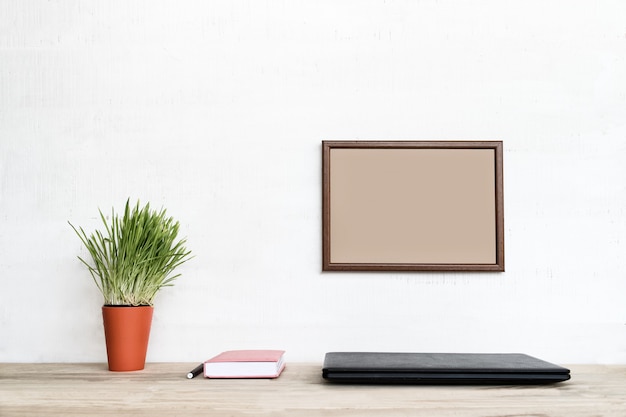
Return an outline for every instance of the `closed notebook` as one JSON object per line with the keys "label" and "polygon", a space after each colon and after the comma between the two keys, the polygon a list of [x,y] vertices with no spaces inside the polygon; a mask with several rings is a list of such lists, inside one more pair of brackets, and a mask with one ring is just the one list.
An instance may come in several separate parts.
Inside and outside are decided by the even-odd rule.
{"label": "closed notebook", "polygon": [[285,367],[284,354],[284,350],[232,350],[223,352],[204,363],[204,376],[208,378],[277,378]]}
{"label": "closed notebook", "polygon": [[561,382],[570,379],[570,370],[525,354],[505,353],[496,354],[480,353],[403,353],[381,352],[331,352],[326,354],[322,372],[323,378],[336,382],[371,383],[455,384],[535,384]]}

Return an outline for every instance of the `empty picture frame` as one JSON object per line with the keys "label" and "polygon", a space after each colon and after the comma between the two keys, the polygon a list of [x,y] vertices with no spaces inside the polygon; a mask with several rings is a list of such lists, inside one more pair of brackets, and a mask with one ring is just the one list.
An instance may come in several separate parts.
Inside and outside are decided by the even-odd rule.
{"label": "empty picture frame", "polygon": [[503,154],[501,141],[322,141],[323,187],[323,271],[504,271],[503,188]]}

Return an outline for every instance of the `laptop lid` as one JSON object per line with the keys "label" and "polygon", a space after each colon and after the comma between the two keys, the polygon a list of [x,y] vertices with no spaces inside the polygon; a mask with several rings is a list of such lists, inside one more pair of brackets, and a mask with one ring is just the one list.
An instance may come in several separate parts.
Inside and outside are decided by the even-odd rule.
{"label": "laptop lid", "polygon": [[338,382],[379,383],[448,384],[538,384],[560,382],[570,379],[570,370],[525,354],[511,353],[410,353],[388,352],[328,352],[325,357],[322,373],[323,378],[329,381]]}

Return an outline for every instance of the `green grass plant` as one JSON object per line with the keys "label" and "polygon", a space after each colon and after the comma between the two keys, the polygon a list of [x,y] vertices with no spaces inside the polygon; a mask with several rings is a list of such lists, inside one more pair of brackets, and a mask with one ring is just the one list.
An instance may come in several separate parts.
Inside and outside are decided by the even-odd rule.
{"label": "green grass plant", "polygon": [[104,305],[152,306],[155,296],[161,288],[173,285],[173,281],[181,275],[173,274],[176,268],[190,259],[191,252],[185,248],[186,239],[176,240],[180,227],[179,222],[166,215],[166,210],[151,210],[149,203],[141,207],[139,202],[132,208],[128,199],[121,219],[112,208],[110,223],[99,209],[100,217],[104,225],[104,231],[97,230],[88,236],[82,227],[77,228],[70,224],[87,249],[91,256],[93,264],[78,256],[79,260],[86,266],[104,298]]}

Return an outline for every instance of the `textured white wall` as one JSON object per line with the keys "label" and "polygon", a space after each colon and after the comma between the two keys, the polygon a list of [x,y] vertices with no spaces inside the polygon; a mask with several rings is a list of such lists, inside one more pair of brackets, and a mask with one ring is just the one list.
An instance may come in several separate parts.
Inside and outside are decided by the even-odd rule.
{"label": "textured white wall", "polygon": [[[76,257],[86,253],[66,221],[92,228],[98,224],[97,209],[121,208],[127,197],[166,207],[180,222],[196,258],[181,269],[182,279],[157,297],[148,361],[199,361],[225,349],[259,347],[286,348],[291,360],[319,361],[328,350],[467,351],[521,351],[561,363],[626,363],[626,1],[554,1],[274,1],[42,1],[0,2],[0,361],[106,361],[98,291]],[[504,140],[506,273],[321,273],[321,141],[325,139]]]}

